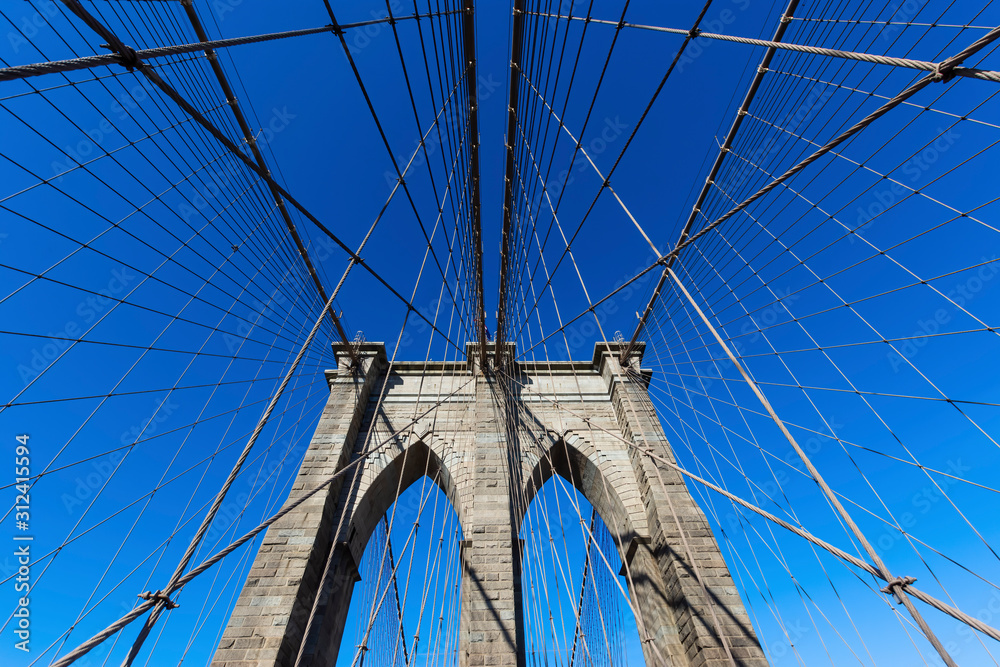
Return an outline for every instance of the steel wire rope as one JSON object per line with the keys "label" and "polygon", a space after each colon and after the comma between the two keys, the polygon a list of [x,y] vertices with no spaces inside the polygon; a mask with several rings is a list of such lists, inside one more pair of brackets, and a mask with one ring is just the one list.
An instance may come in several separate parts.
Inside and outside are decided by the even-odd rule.
{"label": "steel wire rope", "polygon": [[[337,479],[349,472],[367,458],[391,442],[397,435],[413,425],[410,423],[393,433],[391,438],[379,443],[364,454],[364,458],[357,458],[343,467],[320,484],[308,490],[300,497],[286,503],[281,509],[259,525],[201,563],[188,572],[178,580],[177,588],[183,587],[187,583],[209,569],[262,532],[271,525],[289,513]],[[156,600],[147,600],[137,606],[130,612],[79,646],[54,664],[55,667],[64,667],[72,663],[143,614],[154,607]],[[464,388],[469,383],[465,383],[449,396]]]}
{"label": "steel wire rope", "polygon": [[[185,142],[187,143],[189,147],[193,145],[189,142]],[[75,27],[72,23],[70,23],[71,27],[74,27],[75,30]],[[76,30],[76,31],[79,36],[79,30]],[[80,35],[81,37],[82,39],[82,35]],[[140,108],[142,108],[141,105]]]}
{"label": "steel wire rope", "polygon": [[[796,384],[794,385],[802,389],[806,397],[810,402],[814,409],[820,417],[825,423],[825,425],[829,427],[829,425],[826,421],[819,409],[816,405],[808,395],[806,388],[802,384],[795,376],[794,371],[793,373],[789,367],[785,364],[783,359],[782,359],[780,354],[777,354],[777,357],[782,363],[785,367],[786,371],[788,371],[792,379]],[[959,514],[973,530],[975,532],[979,535],[980,539],[984,544],[987,548],[991,548],[989,546],[982,537],[976,529],[970,524],[968,524],[968,521],[961,512],[961,511],[947,495],[947,493],[942,492],[949,502],[955,509]],[[904,449],[907,453],[913,460],[913,463],[919,467],[919,464],[916,459],[910,451],[898,436],[890,429],[890,433],[893,433],[894,437]],[[855,389],[856,394],[857,393],[853,383],[850,380],[833,360],[828,358],[828,359],[834,366],[845,380],[847,380],[852,389]],[[776,354],[778,352],[777,351],[773,344],[770,341],[766,334],[762,334],[764,335],[764,339]],[[928,479],[940,490],[940,486],[928,475]],[[863,473],[859,467],[858,467],[856,461],[854,464],[859,473],[863,475]],[[854,462],[853,456],[852,458],[845,448],[844,452],[848,454],[849,458]],[[872,488],[870,482],[869,485],[876,494],[878,498],[877,490],[876,492],[873,486]],[[804,330],[804,333],[811,338],[811,336],[808,332]],[[869,409],[875,410],[873,406],[869,405]],[[799,320],[793,317],[794,322]],[[875,330],[877,336],[879,331]],[[878,411],[875,411],[875,414],[878,415]],[[884,502],[883,503],[883,507],[885,507]],[[834,292],[835,296],[836,294],[835,290]],[[957,408],[961,411],[961,408]],[[884,418],[882,421],[884,422]]]}
{"label": "steel wire rope", "polygon": [[[634,614],[635,613],[640,626],[640,631],[642,631],[643,624],[642,622],[642,618],[639,612],[639,608],[640,607],[637,606],[633,607]],[[548,289],[552,294],[557,314],[558,312],[558,306],[555,302],[555,298],[553,289],[551,284],[548,284]],[[533,224],[532,228],[533,230],[533,235],[537,243],[541,244],[538,239],[537,230],[534,226],[534,221],[531,217]],[[573,505],[576,510],[579,517],[582,523],[583,519],[580,515],[580,511],[578,506],[574,503]],[[631,575],[626,563],[626,574],[630,582],[631,580]],[[577,378],[576,383],[578,394],[582,394],[579,383]],[[574,607],[574,615],[578,617],[578,613]],[[532,286],[532,290],[534,290],[533,282],[528,282]],[[547,517],[547,512],[543,512],[543,517]],[[619,543],[621,542],[621,538],[619,536]],[[555,401],[558,406],[558,399]],[[654,645],[654,650],[658,650]],[[576,378],[575,372],[573,377]],[[568,340],[567,342],[567,350],[568,348]],[[570,586],[571,590],[574,587]],[[539,327],[541,324],[539,321]],[[624,595],[624,590],[622,590],[622,591]],[[572,599],[570,602],[572,603]],[[606,479],[605,482],[606,485]]]}
{"label": "steel wire rope", "polygon": [[[825,542],[721,488],[651,451],[630,443],[622,437],[602,427],[595,425],[595,427],[639,452],[736,502],[742,506],[823,548],[849,563],[853,564],[869,574],[879,576],[876,568]],[[908,593],[960,621],[989,636],[1000,639],[1000,631],[985,624],[959,610],[949,606],[908,584]],[[575,414],[564,406],[560,406],[562,410]],[[536,394],[544,400],[548,400],[543,394]]]}
{"label": "steel wire rope", "polygon": [[[699,202],[696,202],[694,209],[685,228],[682,232],[681,239],[683,240],[693,220],[693,216],[698,210],[705,197],[709,192],[709,186],[713,181],[714,175],[722,163],[722,158],[726,151],[721,149],[719,155],[716,159],[716,164],[710,174],[699,198]],[[757,86],[762,78],[764,72],[770,63],[770,55],[765,55],[754,82],[751,86],[750,91],[744,101],[741,110],[746,109],[756,92]],[[722,148],[726,148],[731,140],[736,137],[737,130],[742,119],[741,115],[738,114],[730,131],[727,143],[723,144]],[[780,23],[778,28],[772,41],[776,41],[781,39],[785,28],[786,23]],[[661,288],[665,278],[665,273],[661,278],[650,300],[651,303],[659,289]],[[792,2],[786,10],[784,16],[789,16],[794,10],[795,4]],[[633,340],[638,336],[638,328],[636,332],[633,336]],[[770,54],[774,50],[767,52]]]}
{"label": "steel wire rope", "polygon": [[[697,434],[702,441],[708,446],[709,450],[713,455],[713,461],[715,464],[719,479],[718,483],[722,484],[723,488],[729,489],[728,488],[723,477],[717,461],[714,455],[715,449],[705,434],[704,427],[699,425]],[[699,469],[705,469],[705,474],[709,475],[709,479],[713,479],[714,476],[708,471],[707,467],[703,467],[702,460],[695,454],[689,438],[684,437],[678,438],[687,445],[689,453]],[[757,501],[755,487],[759,489],[765,497],[769,497],[759,486],[754,483],[742,469],[742,467],[736,467],[741,472],[743,477],[748,483],[749,489],[751,493],[751,497],[756,501]],[[784,621],[783,621],[775,608],[773,600],[773,595],[771,595],[772,602],[768,604],[769,609],[774,615],[786,637],[786,641],[792,642],[788,637]],[[715,416],[714,420],[710,415],[705,415],[708,419],[713,421],[723,428],[723,434],[726,436],[727,442],[732,447],[728,436],[727,429],[722,425],[721,420],[714,408],[714,402],[713,405],[713,412]],[[702,499],[702,505],[710,507],[714,509],[714,503],[710,497],[706,497],[703,492],[704,490],[699,487],[697,490],[698,494]],[[767,586],[763,571],[760,567],[759,560],[756,555],[751,544],[748,539],[747,543],[754,557],[755,562],[757,562],[759,571],[760,571],[762,578]],[[781,554],[780,545],[779,547],[770,524],[766,524],[769,532],[775,541],[775,546],[778,550],[778,554]],[[780,561],[785,570],[791,575],[791,574],[786,561],[783,555],[780,555]],[[801,522],[795,514],[793,508],[790,508],[793,520],[801,527]],[[784,491],[777,479],[772,470],[772,478],[774,479],[778,489],[784,493]],[[662,332],[654,312],[652,314],[654,325],[656,325],[658,331]],[[756,444],[759,450],[760,446],[757,442],[752,430],[750,428],[750,434],[754,439],[751,444]],[[730,539],[723,528],[722,530],[723,534],[727,541],[732,547]],[[738,559],[738,552],[732,550],[731,554]],[[721,528],[721,522],[716,515],[716,521]],[[673,318],[670,318],[671,324],[676,328]],[[654,346],[653,350],[659,356],[659,351]],[[684,388],[686,392],[691,391],[686,385]],[[738,462],[739,460],[734,453],[734,460]],[[738,511],[737,506],[733,503],[734,510]],[[689,403],[688,408],[692,407],[692,404],[689,398]],[[679,418],[678,413],[674,413],[683,423],[683,419]],[[655,394],[651,394],[651,398],[655,400]],[[859,636],[859,637],[864,645],[864,640]],[[731,462],[726,459],[730,464],[736,466]],[[770,594],[770,586],[768,586],[768,591]],[[829,576],[827,576],[828,581],[830,581]],[[744,413],[741,409],[741,415]],[[728,384],[725,386],[729,389]],[[745,425],[749,428],[749,424]],[[796,590],[800,590],[798,586]],[[744,419],[744,423],[746,423],[745,418]]]}
{"label": "steel wire rope", "polygon": [[[843,58],[876,64],[913,69],[932,72],[936,71],[940,64],[903,58],[898,58],[865,53],[839,51],[834,49],[782,42],[773,42],[745,37],[699,31],[695,36],[755,46],[771,47],[814,55]],[[689,31],[683,29],[627,23],[598,19],[591,17],[588,21],[598,24],[626,27],[682,35],[690,35]],[[1000,72],[980,70],[960,67],[952,70],[954,75],[991,81],[1000,82]],[[578,17],[561,17],[568,20],[583,20]],[[556,18],[555,15],[543,15],[546,18]]]}
{"label": "steel wire rope", "polygon": [[[266,173],[261,171],[259,167],[253,163],[241,152],[195,109],[148,67],[144,65],[140,70],[174,101],[211,133],[252,170],[256,172],[277,190],[287,201],[291,203],[338,245],[347,252],[356,263],[360,264],[393,294],[397,298],[405,303],[409,308],[413,309],[412,303],[408,302],[379,274],[372,269],[359,257],[345,246],[342,241],[327,228],[314,216],[305,209]],[[426,320],[418,311],[417,316]],[[63,0],[71,3],[77,0]]]}
{"label": "steel wire rope", "polygon": [[[154,555],[157,551],[161,551],[170,541],[174,537],[198,514],[196,513],[184,520],[178,522],[173,531],[158,547],[145,558],[113,587],[96,603],[88,609],[86,607],[90,600],[88,600],[77,619],[64,634],[59,637],[33,661],[33,663],[40,659],[60,641],[64,644],[72,631],[78,623],[90,613],[95,610],[99,604],[105,600],[116,590],[126,582],[129,578],[143,563]],[[200,461],[183,473],[184,474],[199,467],[207,461],[211,461],[221,452],[235,444],[240,439],[238,438],[227,444]],[[167,485],[180,478],[176,476],[165,482],[161,479],[161,483],[158,483],[154,489],[132,503],[134,504],[143,498],[151,499],[156,492]],[[140,515],[133,524],[129,532],[134,529],[142,515]],[[304,408],[309,396],[299,402]],[[268,452],[264,452],[256,457],[259,458]],[[207,502],[201,508],[207,507]],[[95,595],[97,590],[95,587],[94,593]],[[255,461],[251,461],[252,465]],[[58,656],[58,648],[56,654]],[[148,586],[148,578],[147,583]]]}
{"label": "steel wire rope", "polygon": [[[741,473],[744,479],[749,483],[751,493],[755,498],[756,494],[753,488],[755,485],[759,489],[766,499],[767,498],[777,504],[779,508],[784,509],[765,492],[758,486],[755,483],[751,482],[745,471],[742,470],[742,467],[736,465],[731,461],[729,461],[723,454],[723,458],[725,458],[730,465],[737,469],[737,471]],[[777,487],[781,492],[786,502],[789,506],[789,511],[791,512],[791,516],[797,524],[801,527],[802,523],[795,512],[791,505],[790,501],[785,493],[783,488],[773,471],[771,469],[772,478]],[[708,445],[709,451],[713,453],[713,461],[714,459],[714,454],[718,451],[713,445],[712,447],[702,427],[700,435],[700,439]],[[731,397],[734,403],[735,401],[735,397],[732,397],[732,392],[729,386],[728,382],[723,385],[728,389]],[[718,466],[718,462],[716,460],[716,469],[718,473],[720,478],[722,478],[722,473]],[[733,460],[737,462],[740,460],[734,451]],[[760,444],[756,442],[756,438],[754,438],[754,444],[756,444],[759,451],[761,449]],[[786,565],[782,559],[782,563],[786,570],[791,571],[788,568],[787,563]],[[860,638],[867,651],[867,646],[865,643],[863,638],[859,637]],[[693,449],[692,451],[691,449],[692,455],[697,462],[698,457],[694,455]],[[834,584],[827,574],[828,582],[832,585]],[[749,426],[749,424],[746,424],[752,435],[753,431]],[[780,548],[775,540],[775,548],[781,549]],[[773,530],[769,531],[770,532],[773,539],[774,537]],[[723,488],[726,488],[725,482],[722,481]],[[716,423],[720,423],[718,417],[716,417]],[[740,409],[741,416],[743,415],[743,411],[744,410]],[[752,547],[748,541],[748,546]],[[891,607],[886,601],[887,606]],[[689,317],[690,317],[690,313],[687,313]],[[821,568],[823,564],[820,562]],[[836,589],[834,586],[834,590],[836,593]],[[713,360],[713,363],[718,363]],[[692,361],[689,363],[693,363],[693,359]],[[743,406],[737,406],[741,408]],[[673,318],[670,319],[673,321]],[[799,587],[797,584],[797,588]],[[728,442],[728,435],[727,440]]]}
{"label": "steel wire rope", "polygon": [[[877,110],[829,143],[808,158],[786,172],[753,195],[754,201],[765,194],[785,180],[804,168],[817,159],[824,153],[862,129],[892,108],[911,96],[931,82],[931,77],[926,77],[896,96]],[[703,227],[696,233],[676,245],[664,259],[673,257],[686,247],[753,202],[745,199],[742,204],[716,220]],[[660,264],[660,260],[644,269],[601,299],[595,306],[599,305]],[[1000,36],[994,31],[986,38],[982,38],[958,55],[948,59],[949,62],[954,62],[960,58],[963,53],[974,51]],[[584,311],[567,322],[564,326],[571,324],[588,312]]]}
{"label": "steel wire rope", "polygon": [[[707,0],[695,21],[691,31],[675,54],[667,70],[636,123],[625,144],[606,176],[601,173],[584,149],[584,155],[588,160],[602,182],[601,186],[570,239],[570,245],[574,241],[605,188],[610,188],[610,180],[636,135],[638,131],[684,52],[694,33],[710,7],[712,0]],[[620,197],[612,190],[614,195],[625,212],[650,244],[652,243],[639,224],[625,206]],[[582,141],[582,131],[579,142],[575,139],[558,115],[554,115],[555,119],[576,143],[579,149]],[[552,107],[545,102],[545,98],[531,83],[530,78],[525,77],[529,84],[536,93],[536,97],[552,112]],[[544,180],[542,180],[543,194],[547,196]],[[526,137],[525,149],[529,150]],[[658,253],[657,248],[653,246],[654,252]],[[552,218],[556,217],[554,208]],[[553,272],[558,269],[558,263]]]}

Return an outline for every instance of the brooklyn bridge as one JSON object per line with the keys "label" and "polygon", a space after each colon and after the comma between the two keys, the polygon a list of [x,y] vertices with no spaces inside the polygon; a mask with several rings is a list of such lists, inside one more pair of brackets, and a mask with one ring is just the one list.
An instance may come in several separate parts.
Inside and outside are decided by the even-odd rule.
{"label": "brooklyn bridge", "polygon": [[1000,167],[1000,7],[977,0],[909,0],[893,4],[792,0],[621,1],[327,0],[32,0],[0,6],[6,28],[0,63],[0,272],[4,541],[0,554],[1,665],[287,667],[532,666],[996,665],[1000,625],[1000,320]]}

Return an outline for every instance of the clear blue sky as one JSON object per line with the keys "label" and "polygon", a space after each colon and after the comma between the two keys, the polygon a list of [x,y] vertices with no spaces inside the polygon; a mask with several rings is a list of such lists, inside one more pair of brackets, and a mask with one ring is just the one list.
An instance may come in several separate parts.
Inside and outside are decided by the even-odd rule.
{"label": "clear blue sky", "polygon": [[[312,285],[268,239],[283,224],[264,195],[232,204],[246,173],[137,74],[69,87],[59,74],[1,85],[0,240],[2,346],[0,434],[13,458],[15,434],[30,433],[33,474],[47,471],[32,490],[35,572],[32,647],[47,647],[88,608],[66,645],[73,646],[131,607],[136,593],[162,586],[318,311]],[[996,145],[1000,111],[993,82],[965,80],[932,86],[779,189],[686,252],[677,269],[894,571],[919,577],[918,585],[996,626],[1000,620],[995,483],[998,462],[997,265]],[[392,189],[394,172],[351,68],[334,36],[322,35],[230,48],[221,58],[280,183],[352,248],[357,247]],[[646,338],[654,401],[681,464],[856,554],[861,554],[703,324],[669,282]],[[717,533],[758,630],[775,664],[938,664],[925,641],[910,643],[875,584],[757,518],[738,517],[730,502],[692,484]],[[611,181],[615,191],[661,253],[673,246],[764,51],[759,47],[698,39],[663,90]],[[702,211],[712,220],[904,88],[918,73],[785,54],[778,56]],[[793,21],[788,41],[940,62],[986,32],[948,27],[1000,25],[1000,7],[914,0],[874,8],[805,2],[796,15],[844,22]],[[322,406],[332,328],[324,326],[196,563],[281,506]],[[510,27],[510,5],[480,0],[477,10],[485,302],[489,329],[495,332],[502,212]],[[622,149],[683,38],[628,28],[619,40],[581,142],[605,174]],[[245,575],[249,552],[243,550],[185,590],[149,664],[204,663]],[[652,264],[654,254],[617,201],[604,192],[571,248],[592,301]],[[356,63],[398,163],[406,164],[418,138],[391,30],[383,24],[347,34]],[[5,66],[97,53],[98,37],[43,2],[7,4],[0,50]],[[211,38],[327,25],[323,2],[219,1],[196,3]],[[397,193],[362,257],[408,299],[427,247],[407,201]],[[357,267],[336,301],[349,331],[396,347],[406,307]],[[118,16],[98,2],[108,22],[136,48],[195,39],[179,7],[132,5]],[[784,5],[762,0],[715,0],[703,30],[769,39]],[[578,68],[565,126],[578,137],[614,33],[613,26],[593,24]],[[566,180],[558,219],[569,232],[577,227],[601,183],[579,156]],[[618,294],[601,313],[603,333],[630,335],[659,273]],[[938,613],[927,616],[961,664],[994,664],[995,649]],[[328,289],[337,284],[348,258],[297,212],[293,214]],[[589,358],[600,332],[583,318],[529,358]],[[629,22],[688,29],[701,4],[630,2]],[[563,322],[589,306],[574,267],[564,263],[553,282]],[[179,87],[236,139],[214,80]],[[522,351],[560,327],[552,299],[546,297],[517,342]],[[412,316],[400,338],[399,359],[424,359],[431,330]],[[432,227],[437,210],[424,168],[408,183],[423,222]],[[431,266],[416,291],[413,304],[432,319],[442,281]],[[353,2],[334,7],[341,23],[385,17],[385,3]],[[398,25],[411,76],[425,80],[412,21]],[[228,191],[214,200],[211,185],[175,184],[209,161]],[[423,132],[435,113],[424,84],[414,88]],[[5,625],[0,662],[27,666]],[[592,16],[617,22],[622,4],[595,0]],[[121,640],[83,664],[116,663],[125,648]],[[568,168],[573,146],[563,135],[552,173]],[[935,23],[942,27],[873,27],[853,20]],[[565,247],[554,235],[543,255],[551,269]],[[969,66],[1000,70],[991,46]],[[916,554],[893,522],[927,545]],[[429,356],[455,358],[438,336]],[[12,558],[0,555],[0,579],[14,574]],[[534,198],[540,226],[549,224],[545,201]],[[15,597],[10,579],[1,585],[6,610]],[[574,537],[569,549],[579,564],[584,542]],[[0,479],[5,503],[15,496],[10,480]],[[447,174],[433,153],[439,189]],[[2,535],[17,533],[9,514]]]}

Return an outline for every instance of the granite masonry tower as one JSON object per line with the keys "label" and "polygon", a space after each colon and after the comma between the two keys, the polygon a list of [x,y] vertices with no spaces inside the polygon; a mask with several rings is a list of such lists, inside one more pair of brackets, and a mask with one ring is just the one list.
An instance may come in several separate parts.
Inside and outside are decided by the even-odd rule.
{"label": "granite masonry tower", "polygon": [[[676,470],[662,462],[674,457],[646,390],[652,372],[641,370],[641,343],[626,369],[620,363],[621,344],[601,342],[588,362],[514,362],[511,343],[499,371],[479,369],[483,355],[470,343],[465,361],[388,363],[383,344],[365,342],[355,347],[356,366],[344,344],[334,345],[339,367],[326,373],[331,393],[292,489],[291,499],[318,485],[382,441],[386,443],[268,529],[213,661],[214,667],[332,667],[336,662],[361,558],[371,533],[396,496],[425,475],[435,480],[453,504],[463,531],[458,665],[525,665],[519,529],[527,503],[551,475],[561,475],[588,498],[617,540],[631,596],[640,611],[636,621],[647,664],[692,667],[734,665],[759,667],[767,663],[707,520]],[[493,344],[485,357],[490,370],[496,365]]]}

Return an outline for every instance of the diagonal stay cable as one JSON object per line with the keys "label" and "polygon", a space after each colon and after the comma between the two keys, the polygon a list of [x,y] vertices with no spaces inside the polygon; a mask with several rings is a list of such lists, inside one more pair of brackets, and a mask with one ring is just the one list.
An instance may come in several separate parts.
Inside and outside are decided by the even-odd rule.
{"label": "diagonal stay cable", "polygon": [[[739,36],[695,31],[664,27],[598,19],[590,17],[587,21],[597,24],[640,29],[699,38],[713,39],[755,46],[760,46],[816,55],[932,72],[938,71],[942,64],[912,59],[849,51],[791,43],[786,43]],[[996,71],[958,67],[950,71],[952,75],[996,82],[1000,82],[1000,72]],[[564,20],[584,21],[584,17],[562,16]],[[558,18],[555,14],[535,13],[535,15],[547,18]]]}
{"label": "diagonal stay cable", "polygon": [[[511,378],[528,395],[552,404],[558,409],[579,418],[591,427],[600,431],[659,463],[676,471],[770,521],[790,531],[843,560],[878,578],[885,580],[881,571],[873,565],[844,551],[799,527],[795,526],[701,477],[692,473],[669,459],[637,445],[586,416],[575,412],[563,404],[537,392],[515,379]],[[906,585],[907,593],[950,616],[991,637],[1000,641],[1000,629],[995,628],[976,618],[965,613],[910,585]]]}
{"label": "diagonal stay cable", "polygon": [[[682,242],[686,239],[720,169],[725,156],[735,140],[736,135],[768,69],[775,52],[774,48],[768,48],[759,65],[737,113],[712,166],[698,197],[681,232],[678,243]],[[667,278],[666,267],[659,278],[649,303],[640,318],[632,337],[621,354],[622,363],[627,363],[633,353],[635,344],[659,294]],[[772,38],[772,42],[780,42],[798,5],[798,0],[789,0]],[[673,259],[669,259],[665,267],[671,266]]]}
{"label": "diagonal stay cable", "polygon": [[[205,54],[243,135],[245,141],[249,146],[256,162],[262,170],[269,171],[263,155],[236,98],[214,50],[206,48]],[[272,182],[268,182],[271,194],[279,210],[287,228],[320,296],[323,301],[327,300],[326,292],[294,222],[291,218],[283,199]],[[209,42],[207,35],[193,6],[193,0],[182,0],[182,5],[201,43]],[[327,311],[351,358],[352,363],[356,366],[358,362],[349,338],[340,320],[331,304]]]}
{"label": "diagonal stay cable", "polygon": [[[22,79],[47,74],[95,68],[101,66],[118,64],[128,67],[141,67],[141,60],[229,47],[332,32],[336,29],[332,25],[318,27],[194,43],[120,52],[0,68],[0,81]],[[391,21],[387,18],[341,24],[340,29],[362,28]],[[391,20],[397,21],[426,18],[452,13],[459,10],[454,10],[449,12],[421,14],[393,17]]]}
{"label": "diagonal stay cable", "polygon": [[[179,578],[172,588],[164,592],[168,595],[173,591],[180,589],[195,578],[209,569],[315,495],[389,444],[395,441],[396,437],[410,428],[426,415],[455,395],[465,389],[475,378],[472,378],[384,439],[377,445],[361,456],[347,464],[321,483],[284,507],[265,521],[198,565],[185,575]],[[60,659],[53,663],[51,667],[66,667],[88,653],[94,648],[157,605],[158,601],[154,599],[149,599],[138,605],[128,613]]]}
{"label": "diagonal stay cable", "polygon": [[[256,173],[332,240],[356,263],[364,268],[399,300],[436,332],[441,333],[427,318],[377,272],[368,265],[358,254],[354,252],[336,235],[280,185],[267,170],[263,169],[244,153],[240,149],[172,87],[149,65],[138,58],[135,51],[126,46],[111,32],[92,17],[78,0],[62,0],[67,6],[101,36],[118,53],[127,54],[131,67],[136,68],[238,158],[250,169]],[[449,344],[460,349],[454,341],[446,337]],[[202,50],[207,46],[201,43],[198,48]]]}
{"label": "diagonal stay cable", "polygon": [[[627,140],[607,175],[602,174],[584,148],[580,148],[602,182],[601,186],[570,239],[568,244],[572,245],[597,203],[605,188],[609,189],[637,228],[652,248],[655,254],[659,255],[659,251],[651,241],[611,186],[610,181],[638,132],[690,42],[696,33],[701,22],[710,7],[712,0],[707,0],[682,44],[675,53],[671,62]],[[526,77],[528,83],[538,98],[575,143],[579,143],[544,97]],[[562,256],[553,269],[553,274],[559,267]],[[542,178],[543,193],[547,193],[547,188]]]}
{"label": "diagonal stay cable", "polygon": [[924,634],[944,661],[950,667],[958,666],[907,595],[907,589],[913,578],[893,577],[883,561],[844,507],[818,470],[778,416],[759,388],[722,338],[672,269],[667,269],[671,277],[737,369],[806,467],[811,476],[858,540],[879,571],[879,576],[889,584],[882,592],[894,595],[898,602],[904,605]]}
{"label": "diagonal stay cable", "polygon": [[[423,220],[397,161],[393,154],[386,134],[347,42],[343,30],[336,28],[338,21],[328,0],[323,1],[335,29],[334,32],[340,41],[344,54],[350,65],[367,106],[398,179],[398,184],[401,185],[423,235],[426,240],[439,274],[444,275],[437,253],[430,242]],[[467,78],[470,95],[475,95],[476,84],[475,79],[475,64],[473,59],[458,77],[457,86],[461,81],[463,75]],[[474,157],[474,168],[478,161],[478,137],[474,135],[470,151]],[[478,205],[478,188],[477,171],[474,171],[472,176],[474,180],[474,207]],[[426,318],[410,305],[411,310],[417,311],[426,322]],[[469,115],[473,120],[475,115]]]}
{"label": "diagonal stay cable", "polygon": [[[654,264],[661,264],[667,267],[683,249],[749,206],[826,154],[863,130],[893,109],[912,97],[932,83],[947,81],[950,73],[961,63],[1000,37],[1000,27],[994,29],[955,55],[944,60],[936,72],[921,78],[839,135],[773,180],[727,212],[703,227],[693,235],[687,238],[682,237],[675,246],[673,250]],[[647,308],[647,313],[658,296],[659,292],[655,290]],[[632,337],[633,344],[641,332],[642,320]],[[665,267],[658,286],[662,288],[667,276]],[[697,206],[688,221],[692,223],[698,212]]]}

